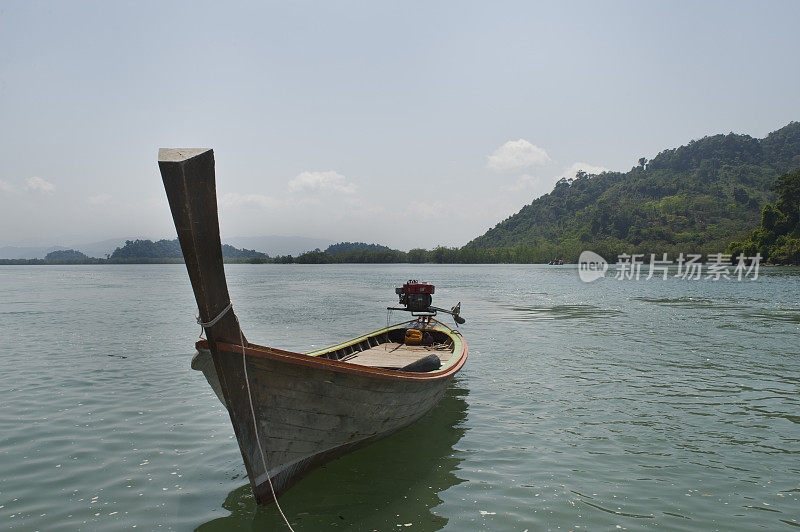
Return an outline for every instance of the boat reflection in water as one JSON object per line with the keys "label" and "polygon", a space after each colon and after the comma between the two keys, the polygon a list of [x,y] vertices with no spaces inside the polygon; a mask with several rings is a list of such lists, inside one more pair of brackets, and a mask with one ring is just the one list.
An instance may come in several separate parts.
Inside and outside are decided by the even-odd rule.
{"label": "boat reflection in water", "polygon": [[[466,432],[467,394],[463,381],[457,378],[436,407],[416,423],[394,435],[334,461],[311,473],[280,499],[282,508],[293,527],[299,530],[325,530],[329,529],[376,530],[396,529],[398,525],[413,524],[413,530],[439,530],[447,524],[447,518],[436,514],[436,508],[442,501],[438,494],[464,481],[456,473],[461,460],[453,448]],[[228,516],[213,520],[198,527],[202,532],[240,528],[267,530],[278,530],[287,528],[275,507],[257,506],[249,482],[232,491],[221,506],[232,513]]]}

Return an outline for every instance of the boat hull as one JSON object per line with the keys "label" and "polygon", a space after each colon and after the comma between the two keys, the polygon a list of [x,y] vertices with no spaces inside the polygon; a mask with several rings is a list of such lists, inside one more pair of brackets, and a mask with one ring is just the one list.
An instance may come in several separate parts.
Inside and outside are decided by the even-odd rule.
{"label": "boat hull", "polygon": [[[247,349],[247,370],[258,432],[272,486],[270,490],[257,443],[241,450],[254,470],[251,479],[258,502],[267,503],[273,500],[272,491],[279,496],[312,469],[359,447],[387,436],[410,425],[430,411],[443,396],[454,375],[466,358],[466,344],[460,353],[455,353],[456,363],[442,372],[416,375],[347,364],[314,356],[270,350],[269,354],[279,356],[260,356],[266,353]],[[192,368],[202,371],[221,403],[226,404],[210,350],[199,348],[192,362]],[[222,347],[219,354],[241,364],[242,351]]]}
{"label": "boat hull", "polygon": [[[329,351],[300,354],[249,344],[234,313],[225,275],[220,237],[213,149],[159,149],[158,164],[198,311],[198,319],[208,340],[197,344],[199,352],[197,363],[226,407],[258,503],[271,502],[310,469],[359,446],[399,430],[424,415],[441,398],[451,378],[465,363],[468,349],[458,333],[429,317],[419,316],[416,324],[405,325],[425,330],[425,345],[434,351],[416,360],[418,334],[412,334],[414,342],[405,341],[395,326],[331,347]],[[375,352],[382,345],[391,343],[394,347]],[[441,356],[447,349],[451,355],[445,362]]]}

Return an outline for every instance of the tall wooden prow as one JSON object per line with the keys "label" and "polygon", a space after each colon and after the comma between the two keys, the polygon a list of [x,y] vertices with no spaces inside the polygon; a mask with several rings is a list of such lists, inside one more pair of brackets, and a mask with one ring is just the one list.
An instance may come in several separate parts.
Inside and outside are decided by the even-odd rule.
{"label": "tall wooden prow", "polygon": [[158,156],[159,166],[186,266],[195,296],[201,322],[208,323],[221,316],[213,325],[206,326],[205,330],[216,370],[243,458],[257,501],[263,503],[273,499],[267,483],[260,481],[260,488],[254,479],[264,477],[264,466],[260,456],[242,358],[217,350],[216,342],[220,340],[233,345],[246,344],[237,319],[231,309],[226,310],[230,302],[224,269],[220,236],[215,183],[215,170],[213,149],[160,149]]}

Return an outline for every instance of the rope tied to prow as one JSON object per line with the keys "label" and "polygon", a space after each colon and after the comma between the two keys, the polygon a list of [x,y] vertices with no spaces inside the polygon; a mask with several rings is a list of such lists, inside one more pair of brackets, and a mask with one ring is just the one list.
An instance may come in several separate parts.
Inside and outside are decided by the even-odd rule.
{"label": "rope tied to prow", "polygon": [[[266,477],[273,498],[281,516],[290,531],[294,532],[279,503],[269,473],[266,457],[261,444],[261,439],[259,434],[257,421],[255,413],[247,368],[244,339],[238,317],[234,312],[233,315],[239,329],[240,340],[240,344],[242,351],[242,358],[243,368],[255,437]],[[232,310],[232,302],[230,302],[217,316],[208,322],[202,322],[199,316],[196,319],[197,323],[205,329],[214,325],[228,312]]]}
{"label": "rope tied to prow", "polygon": [[199,325],[204,328],[208,328],[213,326],[220,320],[221,320],[228,311],[232,310],[232,302],[228,302],[230,303],[215,317],[211,320],[207,322],[203,322],[199,316],[200,315],[196,316],[196,320]]}

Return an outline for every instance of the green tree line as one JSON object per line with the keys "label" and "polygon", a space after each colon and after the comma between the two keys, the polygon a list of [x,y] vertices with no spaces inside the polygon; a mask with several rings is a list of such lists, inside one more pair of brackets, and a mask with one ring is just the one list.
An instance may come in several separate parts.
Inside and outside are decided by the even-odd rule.
{"label": "green tree line", "polygon": [[762,210],[760,227],[753,231],[745,241],[732,241],[727,251],[734,255],[755,256],[758,252],[764,261],[779,264],[800,264],[800,167],[792,172],[781,175],[773,187],[778,196],[777,200],[774,204],[768,203]]}

